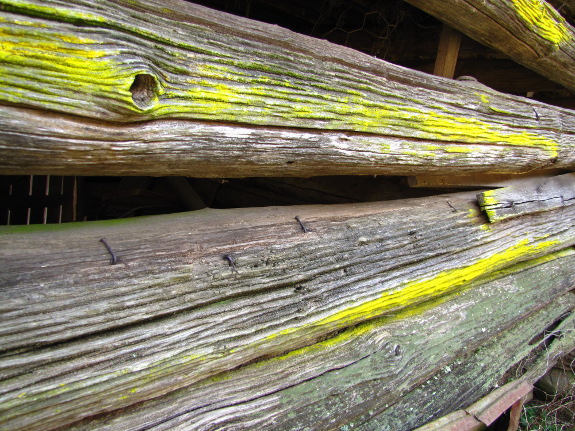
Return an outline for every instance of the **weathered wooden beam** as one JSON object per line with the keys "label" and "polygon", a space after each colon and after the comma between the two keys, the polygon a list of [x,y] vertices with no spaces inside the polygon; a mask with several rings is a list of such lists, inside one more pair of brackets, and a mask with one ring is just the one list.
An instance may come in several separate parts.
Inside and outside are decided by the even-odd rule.
{"label": "weathered wooden beam", "polygon": [[573,91],[575,87],[575,29],[545,0],[504,0],[489,2],[478,0],[405,0],[413,5],[431,14],[474,39],[507,55],[514,60]]}
{"label": "weathered wooden beam", "polygon": [[45,2],[1,0],[2,54],[0,90],[0,168],[3,173],[144,175],[247,176],[269,175],[390,174],[448,171],[469,172],[524,172],[542,167],[574,167],[575,113],[521,98],[504,95],[485,88],[435,77],[401,68],[347,48],[293,33],[281,28],[236,17],[177,0],[127,2],[113,1]]}
{"label": "weathered wooden beam", "polygon": [[[288,207],[197,212],[124,221],[84,223],[47,227],[10,227],[0,229],[0,348],[0,424],[10,429],[119,429],[154,425],[159,429],[201,429],[233,422],[246,429],[265,429],[273,420],[282,429],[302,429],[302,420],[323,430],[361,416],[363,422],[393,418],[390,412],[404,396],[432,386],[422,384],[446,365],[455,367],[468,352],[491,340],[506,328],[520,325],[505,341],[506,352],[490,363],[488,386],[523,355],[538,347],[525,345],[575,303],[563,294],[573,287],[575,256],[569,246],[575,243],[575,207],[566,207],[559,218],[551,211],[487,226],[471,193],[394,202],[356,205]],[[475,360],[465,365],[482,377],[486,371]],[[110,252],[99,239],[105,237],[119,262],[110,266]],[[294,220],[297,214],[307,232]],[[423,416],[412,417],[416,427]]]}
{"label": "weathered wooden beam", "polygon": [[[573,168],[575,161],[575,152],[571,147],[567,112],[555,110],[561,116],[553,118],[553,109],[530,101],[517,100],[513,109],[525,103],[525,115],[534,115],[535,106],[540,116],[534,123],[554,124],[565,129],[551,132],[546,128],[538,130],[534,124],[524,131],[510,134],[477,130],[470,132],[477,137],[453,137],[467,142],[449,142],[450,135],[458,131],[444,128],[445,136],[438,135],[439,141],[324,130],[255,127],[246,125],[185,120],[156,120],[143,123],[125,124],[88,120],[78,117],[0,105],[0,170],[5,174],[110,175],[190,176],[199,177],[296,176],[385,174],[390,175],[476,174],[489,172],[518,173],[554,167]],[[476,121],[460,119],[463,130],[467,130],[466,122],[472,128]]]}
{"label": "weathered wooden beam", "polygon": [[491,222],[495,222],[535,212],[547,211],[575,204],[575,173],[562,175],[548,178],[539,178],[520,180],[510,186],[498,189],[486,191],[478,194],[478,203]]}

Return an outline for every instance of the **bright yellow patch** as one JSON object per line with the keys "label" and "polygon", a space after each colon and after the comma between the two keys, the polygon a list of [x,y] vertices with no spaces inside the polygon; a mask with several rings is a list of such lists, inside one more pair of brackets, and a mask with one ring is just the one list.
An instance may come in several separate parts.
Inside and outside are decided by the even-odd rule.
{"label": "bright yellow patch", "polygon": [[445,151],[449,153],[473,153],[475,150],[471,148],[463,146],[448,146],[450,147],[445,147]]}
{"label": "bright yellow patch", "polygon": [[468,266],[442,272],[430,279],[417,280],[407,283],[393,291],[383,293],[380,298],[369,301],[357,306],[353,306],[313,323],[319,326],[334,324],[345,326],[379,316],[388,310],[399,309],[424,301],[455,290],[476,279],[510,265],[527,256],[537,254],[542,250],[559,243],[556,241],[548,241],[537,244],[529,244],[530,239],[524,239],[515,245],[503,251],[479,260]]}
{"label": "bright yellow patch", "polygon": [[[269,81],[257,76],[248,83],[224,68],[200,67],[197,71],[200,79],[187,81],[194,86],[184,96],[192,102],[188,105],[180,105],[179,109],[192,113],[198,117],[208,119],[215,114],[224,115],[236,121],[257,122],[264,124],[273,124],[276,118],[288,119],[305,124],[309,121],[322,121],[322,127],[326,129],[352,130],[371,133],[388,133],[396,129],[420,139],[483,144],[489,143],[539,148],[549,153],[549,157],[556,157],[558,143],[537,133],[509,131],[474,118],[459,117],[447,114],[379,103],[358,97],[336,97],[311,91],[301,94],[294,90],[286,89],[281,81]],[[436,146],[433,151],[441,149],[449,153],[468,153],[475,150],[463,147],[444,148]],[[415,155],[433,157],[435,153],[429,151],[430,146],[415,148]],[[166,115],[168,106],[162,106],[155,112],[159,116]],[[480,97],[483,102],[489,102],[486,96]]]}
{"label": "bright yellow patch", "polygon": [[[355,338],[359,337],[382,325],[388,319],[396,320],[406,318],[421,313],[427,309],[434,307],[448,299],[450,295],[443,295],[445,296],[433,297],[431,301],[420,303],[414,307],[404,308],[396,311],[391,315],[364,322],[357,326],[342,332],[334,337],[290,352],[278,357],[258,363],[256,366],[260,366],[273,361],[285,360],[298,355],[307,354],[311,352],[333,347]],[[488,275],[487,280],[491,280],[506,276],[515,272],[541,264],[552,261],[559,258],[575,254],[574,249],[564,249],[558,251],[492,272]],[[531,252],[556,242],[549,242],[531,248],[528,252]],[[293,333],[296,329],[283,331],[267,338],[274,338],[278,335]],[[524,246],[525,241],[522,242],[508,250]],[[510,254],[515,254],[517,250],[515,250]]]}
{"label": "bright yellow patch", "polygon": [[89,94],[110,95],[115,99],[123,100],[129,106],[133,106],[132,95],[129,90],[135,76],[134,71],[124,69],[119,71],[113,56],[119,52],[108,50],[104,50],[99,42],[87,37],[78,37],[64,32],[48,29],[46,24],[32,21],[25,21],[8,16],[3,18],[0,28],[0,100],[18,103],[37,103],[52,109],[56,106],[65,106],[69,102],[73,103],[74,94],[78,92]]}
{"label": "bright yellow patch", "polygon": [[498,205],[500,203],[498,199],[494,196],[493,196],[496,190],[487,190],[481,194],[481,205],[482,209],[486,214],[490,221],[494,220],[498,217],[493,209],[493,207]]}
{"label": "bright yellow patch", "polygon": [[449,116],[445,115],[428,115],[422,123],[422,129],[434,133],[436,137],[450,141],[460,141],[472,143],[479,142],[486,142],[499,143],[506,145],[524,146],[545,149],[551,157],[557,157],[557,142],[534,133],[520,132],[522,133],[509,133],[497,130],[491,126],[479,120],[471,118]]}
{"label": "bright yellow patch", "polygon": [[102,16],[89,13],[80,12],[71,8],[56,7],[51,5],[40,5],[36,3],[32,3],[27,1],[17,0],[2,0],[3,5],[8,5],[12,7],[26,10],[36,14],[49,15],[55,15],[68,20],[80,20],[100,22],[105,22],[105,20]]}
{"label": "bright yellow patch", "polygon": [[524,22],[528,24],[531,29],[543,38],[557,45],[563,42],[571,39],[569,31],[563,18],[548,4],[544,1],[538,0],[511,0],[518,14]]}

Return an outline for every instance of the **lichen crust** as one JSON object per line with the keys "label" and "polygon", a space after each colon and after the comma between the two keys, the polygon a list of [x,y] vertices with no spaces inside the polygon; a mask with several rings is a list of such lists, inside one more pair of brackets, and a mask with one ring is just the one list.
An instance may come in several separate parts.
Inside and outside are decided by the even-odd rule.
{"label": "lichen crust", "polygon": [[539,0],[511,0],[519,17],[536,33],[544,39],[558,46],[562,43],[571,39],[570,33],[564,18],[551,7],[547,2]]}

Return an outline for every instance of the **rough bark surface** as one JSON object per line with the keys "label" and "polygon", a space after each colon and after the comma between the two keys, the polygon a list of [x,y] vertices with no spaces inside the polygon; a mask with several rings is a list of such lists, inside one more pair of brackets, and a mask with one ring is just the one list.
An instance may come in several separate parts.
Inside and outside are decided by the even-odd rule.
{"label": "rough bark surface", "polygon": [[454,27],[470,37],[507,55],[519,63],[562,85],[571,91],[575,91],[575,29],[545,0],[501,0],[495,1],[473,0],[405,0]]}
{"label": "rough bark surface", "polygon": [[[540,344],[530,342],[575,305],[572,295],[575,233],[575,206],[539,213],[491,225],[485,223],[472,193],[387,203],[204,211],[124,221],[84,223],[47,227],[2,227],[0,237],[0,347],[0,425],[6,429],[304,429],[332,429],[342,425],[359,429],[405,429],[406,423],[418,426],[448,409],[466,405],[490,389],[514,363],[535,351]],[[105,237],[119,262],[110,266],[110,253],[100,239]],[[419,400],[419,406],[406,418],[407,409]],[[397,424],[397,411],[402,411],[402,424]],[[294,219],[297,215],[308,233]]]}
{"label": "rough bark surface", "polygon": [[520,172],[549,167],[575,168],[574,112],[496,92],[478,84],[453,81],[398,67],[359,52],[262,23],[240,18],[177,0],[125,2],[100,0],[74,2],[1,0],[0,5],[2,48],[0,68],[0,170],[12,174],[141,175],[240,176],[285,175],[457,173],[476,172]]}

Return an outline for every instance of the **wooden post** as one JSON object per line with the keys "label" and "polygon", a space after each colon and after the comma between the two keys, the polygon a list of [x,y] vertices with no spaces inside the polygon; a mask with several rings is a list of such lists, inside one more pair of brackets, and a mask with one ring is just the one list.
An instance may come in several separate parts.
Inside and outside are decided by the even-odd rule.
{"label": "wooden post", "polygon": [[461,41],[461,33],[450,26],[446,24],[443,24],[440,37],[437,56],[434,69],[434,75],[440,76],[453,79]]}

